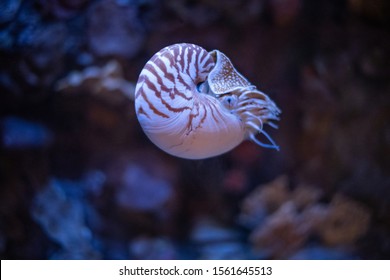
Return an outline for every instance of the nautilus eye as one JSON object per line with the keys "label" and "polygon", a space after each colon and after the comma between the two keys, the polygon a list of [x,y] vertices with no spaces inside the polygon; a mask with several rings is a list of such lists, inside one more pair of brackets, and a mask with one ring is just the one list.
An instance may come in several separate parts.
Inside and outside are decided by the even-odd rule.
{"label": "nautilus eye", "polygon": [[234,110],[232,109],[236,108],[238,101],[238,97],[235,95],[227,94],[229,95],[224,95],[220,97],[220,102],[229,110]]}
{"label": "nautilus eye", "polygon": [[[280,110],[268,96],[260,91],[236,70],[228,57],[218,50],[208,52],[201,47],[196,45],[183,43],[169,46],[164,48],[155,54],[146,64],[140,74],[135,91],[135,108],[138,119],[144,131],[151,141],[160,148],[171,155],[189,159],[201,159],[216,156],[229,151],[248,138],[263,147],[279,149],[272,139],[263,129],[263,124],[269,124],[276,129],[276,125],[271,121],[279,119]],[[263,135],[269,143],[264,143],[258,139],[258,135]]]}

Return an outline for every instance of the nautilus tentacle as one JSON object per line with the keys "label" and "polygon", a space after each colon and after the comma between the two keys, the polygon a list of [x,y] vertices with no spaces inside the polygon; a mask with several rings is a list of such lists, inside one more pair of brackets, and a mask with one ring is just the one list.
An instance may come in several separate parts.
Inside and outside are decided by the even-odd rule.
{"label": "nautilus tentacle", "polygon": [[[175,44],[159,51],[147,62],[140,75],[137,84],[135,94],[135,108],[138,119],[144,131],[151,141],[166,152],[179,157],[191,159],[201,159],[219,155],[232,149],[241,143],[244,139],[249,139],[264,147],[279,148],[263,129],[263,124],[267,123],[276,128],[271,120],[278,120],[278,115],[280,111],[275,104],[268,96],[261,92],[236,70],[231,62],[224,54],[217,50],[209,52],[198,46],[191,44]],[[268,140],[269,144],[263,143],[255,137],[261,132]]]}

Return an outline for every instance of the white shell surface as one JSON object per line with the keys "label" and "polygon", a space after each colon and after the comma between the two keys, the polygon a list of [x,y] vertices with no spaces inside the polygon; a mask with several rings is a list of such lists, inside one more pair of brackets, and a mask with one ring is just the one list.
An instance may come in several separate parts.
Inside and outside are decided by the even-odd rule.
{"label": "white shell surface", "polygon": [[206,81],[210,72],[215,66],[214,58],[205,50],[198,46],[190,44],[177,44],[165,48],[154,55],[146,64],[141,73],[137,83],[135,94],[135,108],[138,119],[145,133],[153,143],[166,152],[175,156],[190,159],[201,159],[220,155],[234,148],[244,140],[245,134],[245,129],[244,125],[238,116],[227,109],[216,97],[198,91],[198,84]]}

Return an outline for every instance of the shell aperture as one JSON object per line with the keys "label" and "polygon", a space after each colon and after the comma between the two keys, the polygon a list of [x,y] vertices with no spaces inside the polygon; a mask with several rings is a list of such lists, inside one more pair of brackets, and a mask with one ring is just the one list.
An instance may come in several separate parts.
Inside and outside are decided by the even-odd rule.
{"label": "shell aperture", "polygon": [[[183,43],[169,46],[164,48],[155,54],[146,64],[140,74],[135,91],[135,108],[138,119],[145,133],[151,141],[161,149],[170,154],[178,157],[190,159],[201,159],[216,156],[229,151],[246,139],[250,139],[259,145],[265,147],[278,149],[278,147],[263,129],[263,124],[267,123],[276,128],[271,120],[277,120],[280,111],[273,101],[265,94],[261,92],[236,70],[230,60],[221,52],[216,50],[209,52],[196,45]],[[270,143],[266,144],[260,141],[255,137],[260,133],[264,134]]]}

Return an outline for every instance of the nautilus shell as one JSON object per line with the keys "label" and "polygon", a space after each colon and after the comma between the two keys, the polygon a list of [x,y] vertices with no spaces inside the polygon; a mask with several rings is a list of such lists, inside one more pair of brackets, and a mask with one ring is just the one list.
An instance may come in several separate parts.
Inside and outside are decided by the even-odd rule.
{"label": "nautilus shell", "polygon": [[[272,120],[277,120],[280,111],[273,101],[265,94],[260,91],[236,70],[228,57],[218,50],[209,52],[197,45],[183,43],[169,46],[164,48],[155,54],[146,64],[140,74],[135,91],[135,108],[138,119],[145,133],[153,143],[166,152],[175,156],[190,159],[201,159],[220,155],[232,149],[248,138],[263,147],[279,149],[272,139],[262,128],[266,123],[276,128]],[[264,143],[257,138],[261,133],[269,143]]]}

